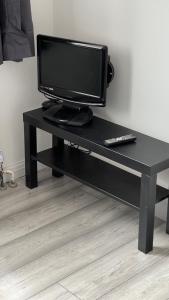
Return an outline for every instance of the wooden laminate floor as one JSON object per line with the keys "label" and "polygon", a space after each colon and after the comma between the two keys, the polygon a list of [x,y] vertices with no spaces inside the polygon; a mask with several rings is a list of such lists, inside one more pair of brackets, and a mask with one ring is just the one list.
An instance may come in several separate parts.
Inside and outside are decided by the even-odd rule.
{"label": "wooden laminate floor", "polygon": [[52,178],[50,170],[45,170],[40,173],[39,187],[31,191],[24,186],[24,179],[20,179],[17,189],[0,192],[0,300],[23,300],[27,299],[36,300],[69,300],[86,299],[93,300],[98,299],[109,300],[135,300],[139,299],[148,300],[169,300],[169,236],[165,234],[165,224],[159,220],[156,220],[155,239],[155,247],[152,253],[145,255],[137,250],[138,220],[138,212],[111,199],[66,177],[58,179]]}

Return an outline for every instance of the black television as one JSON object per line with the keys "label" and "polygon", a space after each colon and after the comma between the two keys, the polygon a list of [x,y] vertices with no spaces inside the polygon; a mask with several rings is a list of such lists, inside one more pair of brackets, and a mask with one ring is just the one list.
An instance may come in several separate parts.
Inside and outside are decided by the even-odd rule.
{"label": "black television", "polygon": [[[58,102],[63,102],[63,107],[60,113],[62,116],[58,119],[60,109],[55,106],[55,111],[57,111],[57,117],[55,113],[55,119],[57,123],[70,123],[70,118],[75,117],[75,111],[79,110],[82,113],[89,111],[88,106],[105,106],[106,102],[106,93],[108,85],[112,79],[114,70],[110,62],[110,58],[108,55],[108,47],[103,45],[99,45],[66,39],[42,35],[37,35],[37,42],[38,66],[38,90],[52,101],[48,105]],[[51,110],[45,115],[47,116],[51,115]],[[80,115],[76,117],[80,120]],[[90,113],[90,120],[91,118],[91,111]],[[67,112],[65,109],[66,106]]]}

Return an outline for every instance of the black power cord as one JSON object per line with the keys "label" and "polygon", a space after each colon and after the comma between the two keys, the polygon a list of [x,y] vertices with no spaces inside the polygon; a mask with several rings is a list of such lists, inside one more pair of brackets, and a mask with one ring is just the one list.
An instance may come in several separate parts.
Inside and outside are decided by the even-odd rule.
{"label": "black power cord", "polygon": [[68,145],[72,148],[77,149],[82,152],[86,154],[91,155],[92,151],[89,150],[81,149],[79,145],[75,144],[76,143],[69,142]]}

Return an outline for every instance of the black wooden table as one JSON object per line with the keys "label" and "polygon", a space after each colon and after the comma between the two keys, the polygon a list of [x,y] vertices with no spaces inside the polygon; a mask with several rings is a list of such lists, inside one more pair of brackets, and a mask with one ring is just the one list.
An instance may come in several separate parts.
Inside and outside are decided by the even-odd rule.
{"label": "black wooden table", "polygon": [[[37,163],[38,161],[47,166],[52,168],[53,176],[59,177],[65,175],[69,176],[114,198],[128,205],[140,210],[139,225],[139,243],[138,247],[140,251],[147,253],[153,249],[154,217],[155,219],[155,204],[169,197],[169,190],[157,185],[157,173],[168,168],[169,168],[169,144],[140,133],[107,121],[98,117],[94,117],[92,123],[82,127],[75,127],[57,126],[43,119],[43,111],[41,108],[24,113],[25,151],[26,186],[32,189],[38,186],[37,173]],[[69,141],[111,160],[133,169],[141,173],[141,177],[134,175],[93,156],[71,147],[63,141]],[[104,139],[125,135],[132,133],[137,136],[137,142],[108,149],[103,144]],[[37,136],[36,131],[37,127],[53,135],[52,136],[52,148],[46,150],[38,153],[37,150]],[[168,208],[167,225],[167,233],[169,233],[169,210]]]}

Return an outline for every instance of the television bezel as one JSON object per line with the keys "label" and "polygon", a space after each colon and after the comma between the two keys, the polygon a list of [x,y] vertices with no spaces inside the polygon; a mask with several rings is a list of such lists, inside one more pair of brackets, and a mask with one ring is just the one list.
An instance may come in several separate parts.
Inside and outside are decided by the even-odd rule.
{"label": "television bezel", "polygon": [[[38,90],[49,98],[73,103],[78,105],[103,106],[103,108],[106,104],[107,86],[107,78],[109,58],[108,53],[108,47],[104,45],[94,44],[79,41],[68,39],[57,37],[43,35],[39,34],[38,36],[37,34],[37,56],[38,78]],[[102,88],[101,97],[98,97],[96,101],[96,96],[78,92],[79,91],[73,91],[59,88],[59,87],[48,86],[44,86],[40,81],[40,62],[41,42],[45,40],[55,42],[55,41],[60,42],[67,44],[85,48],[93,49],[97,49],[102,51],[103,60],[102,79],[103,84]]]}

